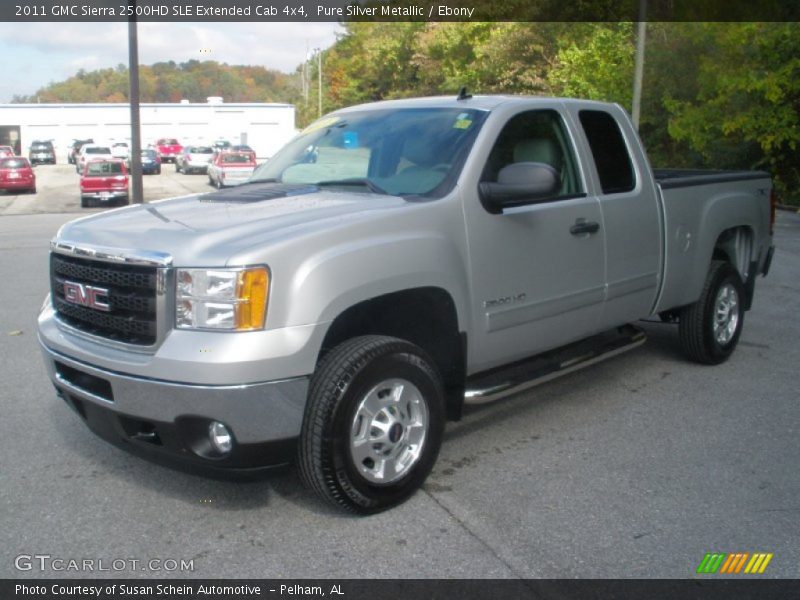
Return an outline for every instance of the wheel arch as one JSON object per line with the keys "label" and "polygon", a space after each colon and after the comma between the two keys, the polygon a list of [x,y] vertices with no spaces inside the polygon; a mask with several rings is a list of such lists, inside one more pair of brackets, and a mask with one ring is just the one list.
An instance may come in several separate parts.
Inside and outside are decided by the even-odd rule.
{"label": "wheel arch", "polygon": [[429,286],[400,290],[365,300],[351,306],[340,313],[330,324],[323,340],[317,359],[317,365],[330,350],[348,339],[363,335],[384,335],[403,339],[418,346],[430,357],[441,376],[445,392],[447,417],[452,420],[460,418],[463,402],[467,349],[466,333],[459,331],[457,309],[453,298],[444,288]]}

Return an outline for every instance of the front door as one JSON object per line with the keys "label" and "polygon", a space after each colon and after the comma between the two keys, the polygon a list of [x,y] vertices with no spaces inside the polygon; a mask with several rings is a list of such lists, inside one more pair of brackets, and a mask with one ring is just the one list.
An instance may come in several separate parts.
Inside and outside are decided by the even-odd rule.
{"label": "front door", "polygon": [[497,136],[481,176],[481,181],[498,181],[505,166],[520,162],[544,163],[556,170],[560,183],[557,191],[542,201],[504,210],[503,214],[492,214],[482,206],[478,187],[463,190],[472,282],[471,296],[473,320],[470,333],[470,372],[474,373],[529,356],[596,333],[603,305],[605,290],[605,239],[598,197],[587,196],[584,178],[579,169],[573,142],[559,112],[553,109],[523,111],[509,117]]}

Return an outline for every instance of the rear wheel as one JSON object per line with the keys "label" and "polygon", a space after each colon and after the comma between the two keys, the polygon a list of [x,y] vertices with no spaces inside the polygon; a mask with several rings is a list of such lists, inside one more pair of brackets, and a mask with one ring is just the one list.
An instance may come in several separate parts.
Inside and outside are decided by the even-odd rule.
{"label": "rear wheel", "polygon": [[430,360],[420,348],[400,339],[382,336],[362,336],[346,341],[332,350],[321,362],[312,378],[299,446],[299,460],[302,477],[309,487],[326,500],[358,514],[376,513],[403,502],[420,487],[430,472],[438,455],[444,427],[444,401],[440,378]]}
{"label": "rear wheel", "polygon": [[744,287],[738,272],[726,261],[712,261],[701,295],[697,302],[682,309],[679,324],[679,336],[684,351],[691,360],[706,364],[718,364],[727,360],[737,345],[744,321],[744,311],[743,306],[745,294]]}
{"label": "rear wheel", "polygon": [[81,207],[83,208],[87,208],[90,206],[89,201],[89,199],[85,197],[81,197]]}

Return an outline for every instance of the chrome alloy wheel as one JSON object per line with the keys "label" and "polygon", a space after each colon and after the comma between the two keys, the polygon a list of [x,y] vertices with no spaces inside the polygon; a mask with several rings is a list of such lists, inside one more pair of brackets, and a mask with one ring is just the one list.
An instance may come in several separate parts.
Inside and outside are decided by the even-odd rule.
{"label": "chrome alloy wheel", "polygon": [[403,379],[391,379],[380,382],[364,396],[357,407],[352,425],[350,452],[357,471],[368,481],[375,484],[389,484],[405,476],[420,458],[429,426],[429,414],[427,405],[419,389],[412,383]]}
{"label": "chrome alloy wheel", "polygon": [[724,346],[731,341],[736,331],[739,320],[739,308],[738,295],[733,285],[727,283],[719,289],[715,300],[713,329],[714,337],[717,343]]}

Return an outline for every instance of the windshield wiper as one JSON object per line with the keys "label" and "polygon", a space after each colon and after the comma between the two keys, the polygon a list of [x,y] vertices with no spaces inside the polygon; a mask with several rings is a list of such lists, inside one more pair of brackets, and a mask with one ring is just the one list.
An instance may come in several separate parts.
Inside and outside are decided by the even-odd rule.
{"label": "windshield wiper", "polygon": [[386,195],[390,195],[387,191],[383,189],[368,178],[345,178],[347,179],[333,180],[328,180],[317,182],[313,184],[319,187],[340,186],[359,186],[367,188],[370,191],[377,194]]}
{"label": "windshield wiper", "polygon": [[279,179],[275,178],[266,178],[262,179],[250,179],[245,182],[245,184],[258,183],[277,183]]}

